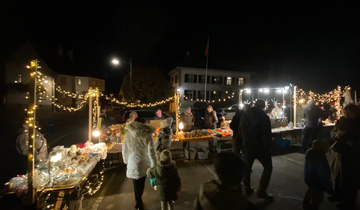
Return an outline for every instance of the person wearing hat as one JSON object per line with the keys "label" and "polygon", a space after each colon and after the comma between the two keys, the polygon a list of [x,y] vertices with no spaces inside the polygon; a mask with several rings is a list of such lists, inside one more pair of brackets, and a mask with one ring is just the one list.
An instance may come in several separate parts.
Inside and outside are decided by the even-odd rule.
{"label": "person wearing hat", "polygon": [[161,210],[170,209],[174,209],[173,205],[173,201],[179,200],[179,194],[181,187],[181,180],[178,173],[175,162],[172,159],[171,152],[166,149],[160,153],[158,162],[156,166],[152,168],[147,170],[147,176],[151,179],[156,178],[157,194],[161,202]]}
{"label": "person wearing hat", "polygon": [[186,131],[191,131],[193,128],[195,122],[195,118],[192,112],[191,111],[191,107],[187,107],[184,112],[180,115],[180,121],[184,124],[184,128],[183,131],[188,132]]}
{"label": "person wearing hat", "polygon": [[172,139],[173,130],[171,126],[173,121],[172,116],[161,121],[160,125],[161,127],[158,133],[155,143],[155,148],[157,152],[160,152],[165,149],[169,149],[171,145]]}
{"label": "person wearing hat", "polygon": [[205,122],[203,123],[205,123],[205,127],[208,129],[215,129],[218,122],[218,119],[215,111],[214,111],[212,106],[208,104],[207,109],[205,112],[205,119],[204,117]]}

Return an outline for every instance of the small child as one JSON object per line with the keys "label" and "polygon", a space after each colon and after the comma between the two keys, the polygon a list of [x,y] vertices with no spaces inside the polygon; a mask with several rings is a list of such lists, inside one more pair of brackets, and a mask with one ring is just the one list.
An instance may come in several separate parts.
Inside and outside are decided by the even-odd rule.
{"label": "small child", "polygon": [[325,153],[329,152],[329,142],[314,140],[312,148],[308,149],[305,156],[305,165],[304,176],[305,182],[308,187],[303,199],[303,209],[318,209],[323,199],[325,190],[329,195],[334,195],[331,178],[331,170]]}
{"label": "small child", "polygon": [[181,188],[181,181],[174,161],[172,161],[171,152],[166,149],[160,153],[158,162],[156,166],[152,168],[147,170],[147,176],[151,179],[156,178],[156,183],[158,196],[161,201],[161,210],[170,209],[174,209],[173,205],[173,201],[178,200],[178,196]]}
{"label": "small child", "polygon": [[160,126],[161,124],[161,128],[158,133],[155,143],[155,149],[158,153],[165,149],[169,149],[171,145],[173,131],[171,127],[173,121],[174,120],[170,117],[161,121]]}

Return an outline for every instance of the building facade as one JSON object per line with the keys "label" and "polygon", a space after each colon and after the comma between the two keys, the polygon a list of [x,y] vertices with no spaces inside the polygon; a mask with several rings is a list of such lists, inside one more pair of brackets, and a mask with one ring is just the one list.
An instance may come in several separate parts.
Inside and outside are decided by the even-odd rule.
{"label": "building facade", "polygon": [[27,108],[29,102],[28,97],[30,78],[30,72],[27,66],[29,66],[31,61],[37,59],[41,68],[39,70],[42,74],[43,81],[37,84],[38,86],[38,90],[40,90],[37,95],[37,104],[40,109],[52,109],[52,102],[55,91],[54,87],[54,83],[56,74],[45,62],[40,56],[31,43],[25,42],[21,47],[8,56],[4,65],[5,78],[5,82],[6,92],[4,96],[3,102],[7,107],[16,106]]}
{"label": "building facade", "polygon": [[237,71],[220,70],[210,69],[206,69],[186,67],[177,67],[168,73],[170,77],[170,82],[176,91],[177,89],[183,97],[180,98],[181,107],[193,106],[195,102],[199,101],[211,103],[228,99],[235,95],[238,97],[239,90],[243,87],[250,82],[250,73]]}

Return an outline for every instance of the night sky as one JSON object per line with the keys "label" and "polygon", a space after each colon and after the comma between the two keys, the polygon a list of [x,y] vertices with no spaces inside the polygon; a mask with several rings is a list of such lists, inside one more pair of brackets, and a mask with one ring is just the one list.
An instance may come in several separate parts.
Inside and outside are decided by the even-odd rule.
{"label": "night sky", "polygon": [[177,66],[184,66],[204,68],[206,59],[204,53],[208,37],[210,38],[209,59],[209,68],[254,72],[264,75],[268,83],[292,83],[303,89],[324,92],[332,90],[338,85],[349,85],[356,89],[360,90],[358,79],[360,40],[360,12],[357,1],[334,1],[334,3],[320,3],[316,1],[298,1],[294,0],[277,3],[270,1],[252,1],[246,2],[218,1],[214,4],[196,1],[163,1],[117,1],[113,3],[100,2],[95,3],[71,1],[54,3],[50,0],[35,4],[10,2],[0,5],[1,31],[0,35],[1,57],[3,58],[25,40],[31,40],[43,49],[55,52],[60,45],[65,49],[72,49],[74,53],[74,62],[78,67],[75,72],[65,69],[57,69],[58,73],[69,73],[100,77],[107,80],[107,92],[118,92],[122,78],[128,69],[126,65],[116,68],[112,67],[109,62],[113,56],[120,56],[125,59],[132,57],[134,65],[148,65],[155,66],[165,74]]}

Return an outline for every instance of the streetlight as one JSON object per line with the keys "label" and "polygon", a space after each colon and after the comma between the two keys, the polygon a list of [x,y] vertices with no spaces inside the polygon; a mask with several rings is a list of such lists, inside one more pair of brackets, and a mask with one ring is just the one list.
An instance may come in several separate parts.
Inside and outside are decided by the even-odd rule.
{"label": "streetlight", "polygon": [[111,61],[112,64],[116,66],[121,65],[121,61],[123,61],[125,63],[129,64],[130,70],[130,94],[132,98],[132,58],[129,58],[129,62],[128,62],[125,60],[121,58],[113,58]]}

